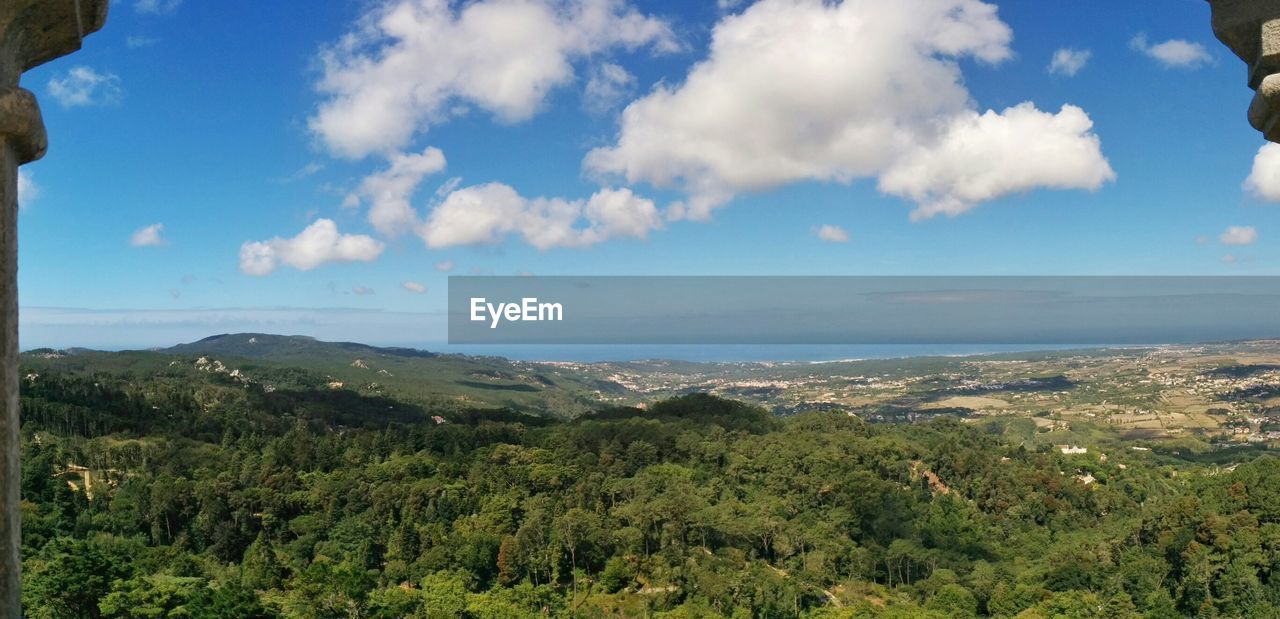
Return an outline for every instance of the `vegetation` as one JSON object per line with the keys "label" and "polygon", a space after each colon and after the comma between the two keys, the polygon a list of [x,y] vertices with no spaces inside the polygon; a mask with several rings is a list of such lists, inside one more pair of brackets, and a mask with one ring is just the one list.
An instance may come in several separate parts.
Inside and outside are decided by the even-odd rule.
{"label": "vegetation", "polygon": [[752,405],[701,394],[671,398],[645,409],[613,408],[562,420],[316,387],[305,371],[263,366],[251,384],[221,372],[42,365],[23,380],[24,604],[30,617],[850,617],[1280,617],[1280,460],[1251,449],[1244,464],[1179,460],[1169,454],[1122,449],[1073,455],[1013,442],[994,424],[972,424],[944,416],[919,424],[871,424],[836,409],[780,419]]}
{"label": "vegetation", "polygon": [[323,391],[333,386],[366,396],[391,396],[405,404],[442,409],[464,404],[572,417],[593,410],[602,392],[626,391],[617,384],[544,365],[511,361],[504,358],[438,354],[414,349],[377,347],[347,342],[322,342],[308,337],[242,333],[215,336],[161,350],[110,352],[75,349],[68,352],[42,348],[22,354],[22,362],[33,372],[62,371],[89,375],[103,372],[149,380],[154,377],[198,379],[202,374],[221,374],[227,383],[252,384],[265,390]]}

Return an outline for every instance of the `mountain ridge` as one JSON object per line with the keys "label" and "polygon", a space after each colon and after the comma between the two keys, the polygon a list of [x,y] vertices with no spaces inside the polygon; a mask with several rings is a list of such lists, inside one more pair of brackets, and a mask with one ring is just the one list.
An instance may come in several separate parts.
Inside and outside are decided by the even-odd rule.
{"label": "mountain ridge", "polygon": [[162,353],[183,355],[199,353],[228,355],[245,358],[284,358],[329,353],[360,353],[411,358],[437,358],[445,355],[429,351],[404,347],[379,347],[361,343],[348,341],[331,342],[304,335],[284,335],[246,332],[217,334],[194,341],[154,350]]}
{"label": "mountain ridge", "polygon": [[349,391],[367,397],[391,397],[410,403],[433,406],[443,404],[465,408],[501,408],[544,415],[571,417],[595,410],[604,404],[604,393],[616,394],[628,391],[615,383],[550,365],[509,360],[499,357],[439,353],[403,347],[380,347],[352,342],[328,342],[307,336],[246,333],[223,333],[164,348],[112,352],[83,349],[35,349],[22,354],[24,367],[87,373],[104,368],[132,372],[140,376],[183,371],[215,372],[232,376],[243,385],[257,384],[267,389],[281,388],[283,384],[312,389]]}

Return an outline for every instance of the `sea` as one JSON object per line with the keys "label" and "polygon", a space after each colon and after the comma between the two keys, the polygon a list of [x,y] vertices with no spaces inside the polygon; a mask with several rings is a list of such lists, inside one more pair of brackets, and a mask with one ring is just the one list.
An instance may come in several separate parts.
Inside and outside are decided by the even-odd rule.
{"label": "sea", "polygon": [[407,346],[436,352],[499,357],[521,361],[614,362],[653,360],[730,363],[761,362],[802,362],[817,363],[853,360],[948,356],[965,356],[1104,348],[1108,344],[1072,345],[927,345],[919,344],[897,345],[474,345],[456,346],[435,342],[425,342]]}

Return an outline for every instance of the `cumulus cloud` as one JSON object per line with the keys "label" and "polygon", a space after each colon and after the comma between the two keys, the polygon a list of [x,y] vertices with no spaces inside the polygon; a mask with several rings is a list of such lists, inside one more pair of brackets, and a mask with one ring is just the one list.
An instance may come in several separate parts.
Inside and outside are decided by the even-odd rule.
{"label": "cumulus cloud", "polygon": [[454,260],[447,260],[435,264],[435,268],[438,272],[447,273],[453,271],[456,266]]}
{"label": "cumulus cloud", "polygon": [[360,285],[357,285],[352,288],[353,293],[359,296],[366,296],[375,294],[374,290],[368,287]]}
{"label": "cumulus cloud", "polygon": [[614,237],[646,238],[650,230],[661,227],[662,220],[653,201],[635,195],[628,189],[601,189],[585,201],[556,198],[526,198],[504,183],[490,183],[455,190],[433,208],[419,232],[430,248],[498,243],[509,235],[518,234],[530,245],[543,250],[558,247],[586,247]]}
{"label": "cumulus cloud", "polygon": [[590,151],[583,164],[590,172],[684,191],[688,198],[668,209],[669,218],[701,219],[737,194],[802,181],[852,182],[864,178],[879,178],[881,191],[918,201],[917,217],[963,212],[983,201],[1034,188],[1095,189],[1114,177],[1086,113],[1069,105],[1056,113],[1041,112],[1028,102],[999,112],[977,112],[956,60],[970,58],[993,65],[1011,57],[1011,29],[997,17],[995,6],[976,0],[847,0],[839,4],[817,0],[760,0],[740,13],[724,17],[714,29],[709,56],[692,67],[681,85],[660,85],[624,110],[615,144]]}
{"label": "cumulus cloud", "polygon": [[660,52],[679,48],[667,22],[638,12],[621,0],[480,0],[460,4],[445,0],[384,0],[369,11],[355,29],[322,54],[323,74],[316,88],[327,97],[309,120],[309,127],[335,154],[350,158],[403,149],[414,135],[448,119],[456,106],[481,108],[505,123],[531,118],[551,91],[574,81],[574,63],[595,59],[615,48],[634,50],[647,46]]}
{"label": "cumulus cloud", "polygon": [[1219,236],[1219,240],[1223,245],[1238,246],[1245,246],[1254,244],[1258,238],[1258,234],[1256,228],[1249,226],[1229,226],[1226,231]]}
{"label": "cumulus cloud", "polygon": [[416,294],[423,294],[427,292],[427,287],[421,283],[413,281],[405,281],[402,285],[403,289]]}
{"label": "cumulus cloud", "polygon": [[1197,68],[1212,61],[1212,57],[1206,48],[1201,44],[1179,39],[1172,39],[1156,44],[1152,44],[1145,33],[1140,33],[1131,40],[1131,48],[1155,60],[1166,68],[1191,69]]}
{"label": "cumulus cloud", "polygon": [[52,77],[47,84],[48,93],[64,108],[116,104],[123,100],[123,91],[120,78],[115,74],[108,72],[101,72],[84,65],[73,67],[60,77]]}
{"label": "cumulus cloud", "polygon": [[849,235],[842,227],[829,224],[825,224],[814,229],[815,236],[824,242],[833,243],[845,243],[849,241]]}
{"label": "cumulus cloud", "polygon": [[1085,67],[1092,55],[1091,50],[1081,50],[1069,48],[1060,48],[1055,52],[1047,69],[1050,74],[1061,75],[1069,77],[1074,76]]}
{"label": "cumulus cloud", "polygon": [[164,228],[163,224],[157,223],[140,228],[133,233],[130,238],[130,245],[134,247],[153,247],[166,245],[168,241],[163,238],[162,233]]}
{"label": "cumulus cloud", "polygon": [[417,214],[409,201],[425,177],[443,170],[446,165],[445,157],[439,149],[430,147],[418,154],[394,154],[389,157],[389,167],[365,178],[356,192],[348,196],[345,205],[358,206],[362,200],[369,203],[368,219],[377,231],[386,236],[394,237],[411,230],[417,225]]}
{"label": "cumulus cloud", "polygon": [[309,270],[330,262],[371,262],[381,254],[384,248],[382,243],[366,235],[341,234],[333,221],[328,219],[318,219],[293,238],[276,237],[267,241],[247,242],[242,245],[240,252],[240,269],[245,274],[259,276],[270,274],[282,263],[300,270]]}
{"label": "cumulus cloud", "polygon": [[939,214],[958,215],[983,202],[1005,195],[1040,188],[1096,190],[1116,176],[1102,155],[1099,140],[1091,131],[1092,123],[1087,114],[1078,107],[1066,105],[1056,114],[1039,111],[1029,102],[1000,112],[988,111],[980,116],[975,112],[962,113],[953,119],[939,142],[910,150],[881,174],[879,187],[885,192],[910,198],[920,205],[911,215],[916,221]]}
{"label": "cumulus cloud", "polygon": [[1255,156],[1251,172],[1244,183],[1245,191],[1257,198],[1273,202],[1280,201],[1280,144],[1268,143],[1261,147]]}
{"label": "cumulus cloud", "polygon": [[40,187],[35,181],[31,172],[19,167],[17,179],[17,185],[19,208],[24,209],[40,197]]}
{"label": "cumulus cloud", "polygon": [[[511,233],[518,233],[529,243],[541,249],[556,247],[586,247],[613,237],[647,238],[649,231],[662,227],[662,218],[653,202],[635,195],[628,189],[602,189],[586,200],[571,200],[560,198],[525,198],[507,184],[494,183],[458,189],[452,181],[446,185],[447,193],[440,195],[424,221],[410,201],[423,179],[445,167],[444,155],[437,149],[429,148],[419,154],[391,154],[389,167],[364,179],[356,192],[348,196],[345,205],[355,207],[367,201],[370,205],[368,219],[378,232],[392,238],[408,232],[417,233],[432,248],[497,243]],[[452,261],[436,266],[452,268]]]}

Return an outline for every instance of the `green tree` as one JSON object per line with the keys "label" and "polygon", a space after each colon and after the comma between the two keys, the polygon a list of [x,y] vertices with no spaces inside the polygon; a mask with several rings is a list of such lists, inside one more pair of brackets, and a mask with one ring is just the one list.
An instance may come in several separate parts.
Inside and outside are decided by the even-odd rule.
{"label": "green tree", "polygon": [[98,603],[111,589],[111,581],[128,576],[124,566],[113,562],[102,550],[99,544],[83,540],[60,537],[48,542],[36,556],[24,564],[23,604],[32,619],[60,619],[66,617],[86,617],[95,618],[101,616]]}

